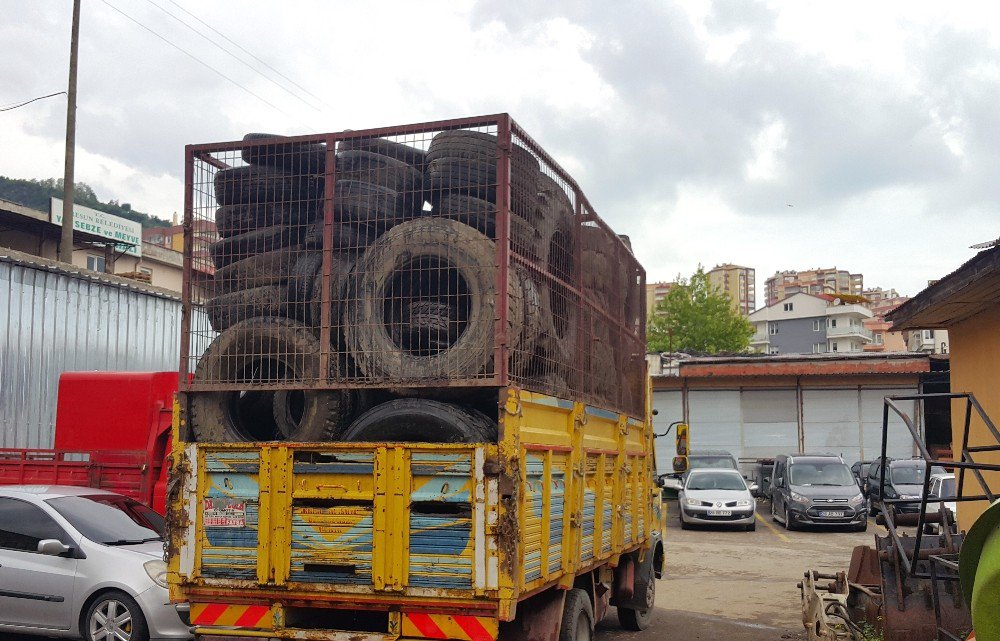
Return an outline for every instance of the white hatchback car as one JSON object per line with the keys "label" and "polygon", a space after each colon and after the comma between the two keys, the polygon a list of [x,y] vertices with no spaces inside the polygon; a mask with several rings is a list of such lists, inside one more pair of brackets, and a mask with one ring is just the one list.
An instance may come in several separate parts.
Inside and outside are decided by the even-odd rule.
{"label": "white hatchback car", "polygon": [[83,637],[88,641],[148,641],[152,639],[186,639],[192,635],[182,612],[169,603],[162,540],[156,532],[141,526],[120,509],[97,499],[110,493],[90,488],[55,486],[0,486],[0,631],[67,637]]}
{"label": "white hatchback car", "polygon": [[678,496],[679,508],[678,514],[681,526],[686,529],[693,525],[737,525],[751,532],[755,529],[755,512],[756,502],[746,482],[738,471],[734,470],[704,468],[690,471]]}

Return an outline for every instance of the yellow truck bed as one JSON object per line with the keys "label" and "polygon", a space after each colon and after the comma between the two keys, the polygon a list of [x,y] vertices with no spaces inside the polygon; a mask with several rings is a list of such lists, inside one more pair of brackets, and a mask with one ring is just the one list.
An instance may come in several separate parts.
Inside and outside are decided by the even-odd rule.
{"label": "yellow truck bed", "polygon": [[190,602],[192,621],[202,634],[304,638],[396,639],[400,638],[497,639],[501,622],[513,620],[520,602],[551,587],[571,588],[578,575],[602,567],[613,568],[624,553],[646,554],[660,523],[658,489],[654,483],[651,423],[539,394],[510,388],[500,406],[500,441],[494,444],[336,443],[177,444],[174,481],[170,494],[169,577],[172,600]]}

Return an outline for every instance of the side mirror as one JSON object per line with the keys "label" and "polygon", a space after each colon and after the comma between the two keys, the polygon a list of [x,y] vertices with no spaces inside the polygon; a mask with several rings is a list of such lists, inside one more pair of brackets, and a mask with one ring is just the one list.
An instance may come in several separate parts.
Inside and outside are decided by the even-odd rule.
{"label": "side mirror", "polygon": [[674,473],[682,473],[687,471],[689,466],[688,456],[675,456],[672,461],[672,465]]}
{"label": "side mirror", "polygon": [[760,488],[758,484],[754,482],[753,482],[749,484],[748,488],[752,495],[756,496],[759,492]]}
{"label": "side mirror", "polygon": [[68,553],[73,549],[56,539],[42,539],[37,545],[37,552],[43,554],[53,556],[61,556]]}
{"label": "side mirror", "polygon": [[678,457],[686,457],[689,453],[689,425],[680,422],[677,426],[675,434],[675,449]]}
{"label": "side mirror", "polygon": [[782,487],[783,485],[783,477],[777,477],[774,484],[775,487]]}
{"label": "side mirror", "polygon": [[661,487],[667,488],[679,491],[683,486],[681,480],[675,477],[663,477]]}

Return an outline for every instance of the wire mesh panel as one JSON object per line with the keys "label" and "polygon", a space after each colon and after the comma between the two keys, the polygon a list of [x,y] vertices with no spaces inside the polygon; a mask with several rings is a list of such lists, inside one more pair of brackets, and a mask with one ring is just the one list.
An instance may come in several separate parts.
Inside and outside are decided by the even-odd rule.
{"label": "wire mesh panel", "polygon": [[[628,249],[590,210],[573,181],[504,115],[403,127],[289,138],[249,133],[242,141],[188,147],[185,225],[185,309],[204,304],[207,321],[187,314],[181,367],[190,377],[192,419],[245,424],[240,436],[251,440],[329,438],[336,430],[319,419],[306,434],[297,428],[310,413],[359,412],[371,397],[349,392],[358,389],[413,390],[497,387],[512,384],[642,415],[643,379],[642,271]],[[193,273],[213,274],[207,288],[190,287]],[[203,406],[196,399],[224,391],[228,400]],[[205,352],[191,347],[213,341]]]}

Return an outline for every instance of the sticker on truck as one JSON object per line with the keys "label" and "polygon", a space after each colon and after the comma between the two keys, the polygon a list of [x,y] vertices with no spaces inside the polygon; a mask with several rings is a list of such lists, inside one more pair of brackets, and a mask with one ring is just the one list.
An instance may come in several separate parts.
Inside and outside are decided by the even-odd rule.
{"label": "sticker on truck", "polygon": [[203,523],[205,527],[215,527],[242,528],[246,526],[246,501],[241,499],[217,498],[204,498]]}

